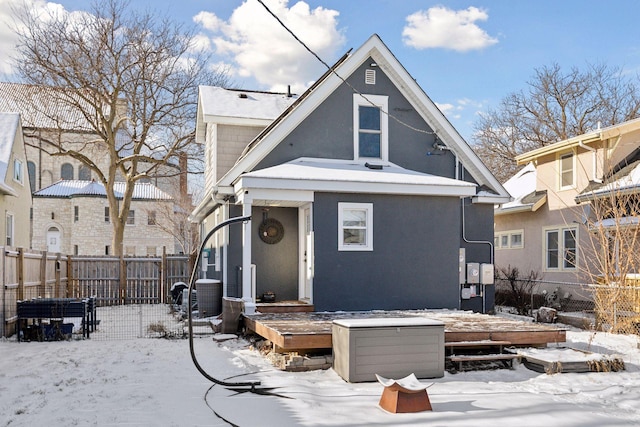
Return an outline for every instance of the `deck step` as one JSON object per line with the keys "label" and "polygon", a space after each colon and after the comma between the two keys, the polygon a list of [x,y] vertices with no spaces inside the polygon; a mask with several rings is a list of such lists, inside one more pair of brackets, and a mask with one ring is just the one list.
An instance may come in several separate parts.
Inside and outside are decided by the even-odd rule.
{"label": "deck step", "polygon": [[518,359],[521,357],[517,354],[511,354],[501,353],[499,354],[484,354],[462,355],[454,355],[445,357],[447,360],[458,365],[458,370],[462,371],[463,364],[466,362],[490,362],[497,361],[502,362],[508,367],[513,368],[513,360]]}
{"label": "deck step", "polygon": [[487,340],[482,340],[478,341],[454,341],[445,343],[445,347],[455,348],[456,347],[472,348],[476,347],[507,346],[511,345],[511,341]]}

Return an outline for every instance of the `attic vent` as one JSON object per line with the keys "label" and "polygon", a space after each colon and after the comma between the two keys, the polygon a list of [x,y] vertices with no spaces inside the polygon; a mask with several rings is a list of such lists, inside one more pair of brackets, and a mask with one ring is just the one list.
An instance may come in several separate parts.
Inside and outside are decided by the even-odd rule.
{"label": "attic vent", "polygon": [[247,99],[248,97],[248,95],[244,93],[240,93],[239,96],[239,98],[243,99]]}
{"label": "attic vent", "polygon": [[372,69],[368,69],[366,70],[365,71],[365,84],[375,85],[376,83],[376,71]]}

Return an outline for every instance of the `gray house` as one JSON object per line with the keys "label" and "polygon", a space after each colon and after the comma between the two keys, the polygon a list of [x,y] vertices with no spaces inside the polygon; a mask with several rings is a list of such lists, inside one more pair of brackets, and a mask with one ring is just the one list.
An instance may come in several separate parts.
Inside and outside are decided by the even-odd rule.
{"label": "gray house", "polygon": [[[493,264],[493,204],[509,201],[509,195],[376,34],[361,47],[342,58],[301,96],[201,87],[197,125],[197,139],[206,145],[207,196],[191,215],[205,233],[226,218],[251,214],[252,220],[243,225],[233,225],[211,238],[208,277],[222,280],[225,295],[257,300],[273,291],[277,301],[295,300],[313,304],[317,311],[391,309],[456,308],[490,311],[493,307],[493,286],[476,285],[474,277],[465,279],[466,263]],[[472,277],[479,266],[471,264]]]}

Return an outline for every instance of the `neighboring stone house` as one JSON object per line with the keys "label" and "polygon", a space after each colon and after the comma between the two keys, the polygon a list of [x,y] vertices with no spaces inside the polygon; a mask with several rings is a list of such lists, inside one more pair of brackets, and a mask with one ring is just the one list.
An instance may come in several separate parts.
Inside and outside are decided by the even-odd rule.
{"label": "neighboring stone house", "polygon": [[[34,193],[33,228],[34,232],[32,242],[33,249],[77,255],[108,255],[113,254],[111,246],[112,226],[110,222],[108,205],[103,185],[93,181],[63,180]],[[145,256],[162,254],[164,249],[168,253],[174,253],[174,240],[172,235],[163,230],[157,223],[157,211],[166,204],[173,205],[173,198],[150,183],[138,183],[135,187],[124,239],[125,255]],[[123,191],[124,184],[121,189],[116,186],[116,191]]]}
{"label": "neighboring stone house", "polygon": [[26,157],[20,115],[17,113],[0,113],[0,233],[2,246],[28,248],[30,243],[29,222],[29,214],[31,206],[31,194],[29,186],[29,177],[26,171]]}
{"label": "neighboring stone house", "polygon": [[[0,83],[0,111],[21,113],[26,153],[25,170],[29,178],[32,193],[53,185],[62,180],[73,180],[90,181],[96,178],[90,169],[79,161],[68,156],[52,155],[47,153],[53,149],[46,141],[61,142],[64,146],[81,151],[94,161],[103,171],[107,170],[109,159],[105,147],[89,129],[85,118],[76,111],[64,108],[51,101],[47,88],[17,83]],[[179,194],[186,193],[186,165],[165,165],[157,170],[147,178],[138,182],[153,185],[177,199]],[[95,242],[96,249],[92,254],[104,254],[105,248],[112,243],[109,235],[99,242]],[[145,236],[139,234],[139,227],[127,229],[125,238],[144,240]],[[39,200],[34,206],[33,218],[46,216],[48,212],[38,212],[42,204]],[[46,235],[48,228],[42,229],[32,228],[33,237]],[[93,198],[86,203],[98,203],[93,210],[98,211],[106,201]],[[175,244],[167,245],[168,253],[173,253],[178,249]],[[42,247],[41,242],[33,241],[33,249]],[[123,146],[127,141],[126,136],[123,132],[120,136]],[[31,108],[31,104],[36,104],[38,108]],[[138,249],[136,253],[146,253]],[[39,227],[39,223],[32,226]]]}
{"label": "neighboring stone house", "polygon": [[495,243],[496,265],[517,267],[525,275],[532,270],[537,271],[546,282],[587,283],[602,273],[598,258],[603,242],[596,241],[607,233],[614,233],[622,220],[625,227],[637,227],[639,211],[623,213],[621,217],[613,218],[599,209],[597,204],[606,199],[613,200],[620,194],[633,198],[640,194],[640,118],[577,136],[519,155],[515,160],[525,167],[504,184],[515,200],[497,206],[495,210]]}

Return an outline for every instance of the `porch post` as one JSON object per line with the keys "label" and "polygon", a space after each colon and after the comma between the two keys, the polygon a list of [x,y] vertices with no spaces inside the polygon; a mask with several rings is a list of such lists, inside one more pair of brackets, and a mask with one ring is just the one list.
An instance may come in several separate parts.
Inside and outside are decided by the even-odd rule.
{"label": "porch post", "polygon": [[[248,302],[253,302],[251,278],[251,240],[252,236],[251,229],[251,220],[250,220],[243,223],[243,236],[242,259],[242,299]],[[247,216],[251,215],[252,207],[251,200],[244,199],[243,204],[243,216]]]}

